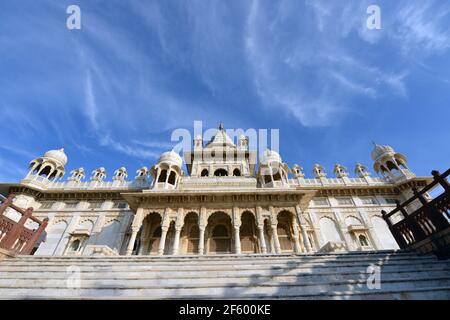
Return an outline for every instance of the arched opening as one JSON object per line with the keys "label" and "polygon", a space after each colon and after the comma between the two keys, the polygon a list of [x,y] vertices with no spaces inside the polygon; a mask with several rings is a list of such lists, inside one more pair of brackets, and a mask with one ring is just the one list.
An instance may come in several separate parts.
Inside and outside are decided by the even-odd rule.
{"label": "arched opening", "polygon": [[360,244],[362,247],[366,247],[369,246],[368,241],[365,235],[359,235],[358,239],[359,239]]}
{"label": "arched opening", "polygon": [[70,246],[70,251],[72,252],[76,252],[80,249],[81,243],[81,241],[77,239],[78,240],[73,241]]}
{"label": "arched opening", "polygon": [[158,249],[161,237],[162,232],[161,225],[161,218],[159,214],[155,213],[152,213],[148,216],[147,216],[143,223],[143,231],[141,237],[141,244],[142,242],[141,248],[138,252],[142,254],[148,255],[146,254],[154,255],[158,254]]}
{"label": "arched opening", "polygon": [[208,220],[208,228],[207,232],[209,236],[208,242],[209,246],[208,251],[210,253],[231,253],[231,220],[229,216],[222,212],[217,212],[212,214]]}
{"label": "arched opening", "polygon": [[239,169],[237,167],[235,170],[234,168],[233,175],[234,176],[241,176],[241,173]]}
{"label": "arched opening", "polygon": [[271,183],[272,180],[270,175],[265,175],[263,176],[264,178],[264,183],[266,184]]}
{"label": "arched opening", "polygon": [[184,223],[182,231],[183,243],[183,248],[182,250],[188,254],[197,254],[199,245],[199,235],[200,233],[198,225],[198,215],[194,212],[189,212],[184,219]]}
{"label": "arched opening", "polygon": [[255,219],[252,213],[247,211],[242,214],[241,219],[240,235],[241,247],[241,252],[246,253],[256,253],[258,249],[257,247],[256,226]]}
{"label": "arched opening", "polygon": [[398,170],[397,166],[391,161],[387,161],[386,164],[387,168],[390,170]]}
{"label": "arched opening", "polygon": [[203,177],[207,177],[209,175],[209,171],[207,169],[203,169],[201,173],[202,178]]}
{"label": "arched opening", "polygon": [[52,169],[51,166],[45,166],[43,170],[41,171],[39,175],[42,176],[48,176],[50,173]]}
{"label": "arched opening", "polygon": [[293,251],[293,233],[292,222],[293,216],[291,212],[282,211],[278,216],[278,221],[277,230],[281,251],[288,252]]}
{"label": "arched opening", "polygon": [[170,171],[169,180],[168,178],[168,183],[172,185],[175,185],[176,179],[176,173],[174,171]]}
{"label": "arched opening", "polygon": [[170,224],[169,229],[168,229],[165,241],[164,251],[164,255],[168,255],[172,254],[173,250],[173,245],[175,233],[175,223],[173,220]]}
{"label": "arched opening", "polygon": [[226,170],[222,168],[220,169],[215,170],[214,175],[217,176],[228,176],[228,174],[227,170]]}
{"label": "arched opening", "polygon": [[280,168],[278,167],[276,167],[272,169],[273,175],[273,180],[276,181],[280,181],[282,177],[281,174]]}
{"label": "arched opening", "polygon": [[165,182],[167,178],[167,171],[168,170],[165,169],[161,170],[160,177],[159,175],[158,182]]}
{"label": "arched opening", "polygon": [[265,219],[264,222],[264,235],[267,251],[269,253],[274,253],[275,251],[274,249],[273,236],[270,223],[268,219]]}

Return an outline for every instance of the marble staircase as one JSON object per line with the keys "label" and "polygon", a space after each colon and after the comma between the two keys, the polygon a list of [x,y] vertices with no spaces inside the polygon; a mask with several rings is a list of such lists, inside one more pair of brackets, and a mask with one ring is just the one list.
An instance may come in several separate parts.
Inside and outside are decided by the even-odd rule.
{"label": "marble staircase", "polygon": [[[73,257],[65,256],[21,256],[14,258],[7,258],[0,262],[0,299],[450,299],[450,260],[440,261],[431,255],[421,256],[414,253],[387,251],[323,254],[237,255],[187,256],[118,256],[114,257],[84,256]],[[379,269],[380,282],[378,287],[376,281],[377,277]]]}

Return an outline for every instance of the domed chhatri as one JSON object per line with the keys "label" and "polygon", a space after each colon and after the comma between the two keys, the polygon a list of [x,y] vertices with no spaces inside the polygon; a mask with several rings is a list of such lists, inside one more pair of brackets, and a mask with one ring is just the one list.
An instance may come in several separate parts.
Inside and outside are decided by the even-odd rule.
{"label": "domed chhatri", "polygon": [[47,151],[44,155],[44,157],[47,158],[54,160],[58,162],[62,165],[66,165],[68,160],[67,156],[64,151],[64,148],[62,148],[57,150],[53,150]]}
{"label": "domed chhatri", "polygon": [[181,169],[183,162],[183,161],[180,155],[179,154],[172,150],[170,151],[164,152],[160,157],[158,161],[158,163],[162,163],[163,162],[180,167]]}
{"label": "domed chhatri", "polygon": [[371,153],[371,158],[372,156],[373,161],[378,161],[376,160],[386,155],[391,155],[395,154],[395,153],[394,149],[390,146],[386,145],[382,145],[376,144],[374,142],[374,148]]}
{"label": "domed chhatri", "polygon": [[281,156],[275,151],[268,149],[264,151],[260,158],[260,163],[263,164],[268,164],[272,162],[279,163],[281,164],[282,162]]}

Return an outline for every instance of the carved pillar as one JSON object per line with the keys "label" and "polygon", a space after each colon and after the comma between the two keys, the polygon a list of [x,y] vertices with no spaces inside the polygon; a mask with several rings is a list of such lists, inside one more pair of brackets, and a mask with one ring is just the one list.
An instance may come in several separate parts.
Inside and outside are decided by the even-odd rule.
{"label": "carved pillar", "polygon": [[241,223],[240,215],[239,211],[237,207],[233,206],[232,212],[233,214],[233,225],[234,229],[235,247],[235,252],[236,254],[240,254],[241,252],[240,233],[240,229]]}
{"label": "carved pillar", "polygon": [[272,235],[275,248],[275,252],[278,254],[281,253],[281,248],[278,236],[277,229],[277,224],[273,224],[271,225],[272,231]]}
{"label": "carved pillar", "polygon": [[311,252],[312,251],[311,244],[310,244],[307,232],[307,226],[305,225],[301,225],[300,227],[302,235],[303,241],[303,243],[307,252]]}
{"label": "carved pillar", "polygon": [[206,227],[201,225],[199,227],[199,233],[200,231],[199,238],[199,243],[198,247],[199,255],[204,255],[204,242],[205,244],[204,237]]}
{"label": "carved pillar", "polygon": [[258,225],[259,235],[261,249],[262,253],[266,254],[267,253],[267,249],[264,234],[264,224],[260,225]]}
{"label": "carved pillar", "polygon": [[264,219],[262,213],[262,209],[259,205],[258,207],[257,205],[256,210],[257,227],[259,232],[259,237],[261,252],[262,253],[266,254],[267,252],[267,247],[265,239],[264,230]]}
{"label": "carved pillar", "polygon": [[294,218],[293,220],[294,220],[293,223],[294,241],[294,249],[296,253],[301,253],[301,248],[299,240],[299,236],[298,225],[297,223]]}
{"label": "carved pillar", "polygon": [[240,233],[240,227],[238,226],[234,226],[235,234],[235,252],[236,254],[240,254],[241,252]]}
{"label": "carved pillar", "polygon": [[138,227],[132,227],[132,233],[130,237],[130,239],[127,248],[126,255],[129,256],[131,255],[133,250],[136,239],[138,233],[140,228]]}
{"label": "carved pillar", "polygon": [[202,207],[200,210],[199,225],[199,242],[198,247],[199,255],[204,255],[205,251],[204,244],[205,246],[205,241],[204,237],[205,233],[207,219],[206,221],[206,208]]}
{"label": "carved pillar", "polygon": [[184,223],[184,210],[183,208],[179,208],[178,210],[176,222],[175,227],[175,232],[174,239],[173,250],[172,254],[176,256],[179,252],[180,238],[181,231],[183,227]]}
{"label": "carved pillar", "polygon": [[169,227],[165,226],[162,227],[162,232],[160,241],[158,249],[158,255],[163,255],[164,253],[166,238]]}
{"label": "carved pillar", "polygon": [[177,255],[179,251],[180,235],[182,227],[180,226],[176,226],[175,230],[176,230],[174,238],[173,251],[173,255]]}
{"label": "carved pillar", "polygon": [[144,216],[144,209],[142,208],[138,208],[136,213],[133,219],[132,226],[131,225],[132,232],[127,248],[126,255],[131,255],[133,250],[136,239],[137,233],[139,232]]}

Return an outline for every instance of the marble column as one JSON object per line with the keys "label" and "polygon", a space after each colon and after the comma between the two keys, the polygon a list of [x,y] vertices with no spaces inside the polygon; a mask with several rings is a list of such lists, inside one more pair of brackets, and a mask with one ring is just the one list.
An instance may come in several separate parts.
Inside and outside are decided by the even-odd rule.
{"label": "marble column", "polygon": [[277,226],[276,224],[272,224],[271,226],[272,230],[272,234],[273,240],[275,247],[275,252],[278,254],[282,253],[281,252],[281,248],[278,236],[277,230]]}
{"label": "marble column", "polygon": [[299,235],[298,226],[296,222],[293,223],[294,239],[294,249],[296,253],[301,253],[301,248],[299,240]]}
{"label": "marble column", "polygon": [[130,239],[127,248],[126,255],[129,256],[131,255],[133,250],[136,239],[136,237],[138,233],[140,228],[138,227],[132,227],[132,233],[130,237]]}
{"label": "marble column", "polygon": [[136,239],[136,237],[141,227],[144,216],[144,209],[142,208],[138,208],[135,215],[133,219],[132,226],[131,224],[132,233],[129,240],[127,248],[126,255],[131,255],[133,250]]}
{"label": "marble column", "polygon": [[173,250],[173,255],[178,255],[179,251],[180,237],[182,227],[180,226],[176,226],[174,239]]}
{"label": "marble column", "polygon": [[204,255],[204,242],[205,244],[204,237],[206,227],[201,225],[199,227],[199,233],[200,231],[199,238],[199,242],[198,247],[199,255]]}
{"label": "marble column", "polygon": [[158,251],[158,255],[163,255],[164,253],[166,238],[168,230],[168,227],[162,227],[162,232],[159,245]]}
{"label": "marble column", "polygon": [[234,228],[235,232],[235,252],[236,254],[240,254],[241,252],[240,233],[240,228],[239,226],[235,226]]}
{"label": "marble column", "polygon": [[312,250],[311,244],[310,244],[307,232],[307,227],[306,225],[302,225],[300,226],[303,240],[303,243],[307,252],[311,252]]}
{"label": "marble column", "polygon": [[258,226],[259,234],[260,244],[262,253],[266,254],[267,253],[267,249],[265,240],[264,231],[264,223],[261,227],[261,225]]}

